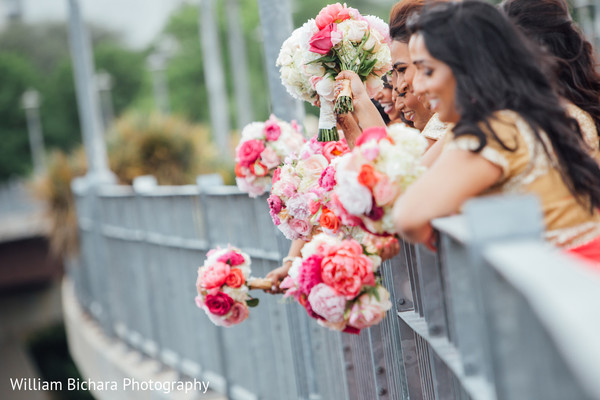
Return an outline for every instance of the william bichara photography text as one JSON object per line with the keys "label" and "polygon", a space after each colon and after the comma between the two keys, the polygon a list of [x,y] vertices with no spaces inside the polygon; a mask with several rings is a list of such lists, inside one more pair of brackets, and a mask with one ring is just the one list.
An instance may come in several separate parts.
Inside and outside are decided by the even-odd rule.
{"label": "william bichara photography text", "polygon": [[66,382],[58,381],[47,381],[40,378],[10,378],[10,386],[13,391],[78,391],[82,390],[97,391],[160,391],[165,393],[178,392],[195,392],[205,394],[209,388],[209,382],[195,379],[187,381],[168,381],[138,380],[131,378],[124,378],[120,380],[97,381],[88,379],[68,378]]}

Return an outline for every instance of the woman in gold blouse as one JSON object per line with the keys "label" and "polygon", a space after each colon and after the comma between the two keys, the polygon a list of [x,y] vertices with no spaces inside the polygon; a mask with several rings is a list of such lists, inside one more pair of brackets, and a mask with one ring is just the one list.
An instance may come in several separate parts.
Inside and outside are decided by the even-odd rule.
{"label": "woman in gold blouse", "polygon": [[[600,168],[587,151],[578,124],[567,115],[551,85],[538,64],[534,49],[530,49],[520,35],[499,11],[489,4],[476,1],[437,4],[426,10],[409,24],[412,34],[409,45],[411,59],[417,70],[413,83],[415,93],[427,99],[442,121],[451,124],[441,154],[426,173],[399,198],[395,206],[394,215],[398,233],[411,241],[426,242],[432,237],[431,219],[458,212],[466,200],[472,197],[498,193],[532,193],[538,196],[542,204],[546,228],[546,239],[557,246],[568,249],[578,249],[582,246],[600,248]],[[600,264],[600,256],[595,261]]]}

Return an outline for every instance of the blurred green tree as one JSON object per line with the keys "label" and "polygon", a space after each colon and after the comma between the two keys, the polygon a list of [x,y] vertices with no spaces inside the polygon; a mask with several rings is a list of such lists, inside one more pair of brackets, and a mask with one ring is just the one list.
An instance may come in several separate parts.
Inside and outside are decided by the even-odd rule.
{"label": "blurred green tree", "polygon": [[[167,72],[171,106],[173,113],[182,115],[194,121],[201,122],[209,122],[208,97],[204,77],[204,69],[198,23],[199,19],[199,10],[197,5],[185,4],[172,14],[163,31],[163,35],[169,35],[175,38],[179,45],[179,49],[168,63]],[[264,68],[262,41],[260,34],[260,24],[257,4],[256,0],[239,0],[242,30],[244,35],[250,80],[250,91],[255,94],[253,101],[254,119],[259,120],[268,118],[268,100],[265,96],[266,78]],[[232,74],[236,71],[231,71],[229,55],[227,51],[227,40],[228,22],[224,13],[225,2],[216,2],[216,9],[223,65],[226,70],[226,79],[231,123],[234,127],[236,114]]]}
{"label": "blurred green tree", "polygon": [[[0,34],[0,54],[13,62],[3,64],[7,71],[1,75],[0,96],[6,104],[1,110],[0,129],[3,144],[0,148],[0,182],[14,175],[25,175],[31,168],[31,158],[29,151],[25,116],[20,104],[20,97],[24,90],[31,86],[41,93],[40,112],[45,143],[48,151],[53,148],[69,150],[81,142],[81,136],[69,48],[67,28],[64,24],[46,23],[32,25],[20,23],[14,23],[7,26]],[[102,28],[91,27],[96,69],[108,72],[113,78],[113,98],[114,108],[117,115],[124,111],[138,95],[143,82],[144,56],[142,52],[128,49],[121,44],[117,35]]]}

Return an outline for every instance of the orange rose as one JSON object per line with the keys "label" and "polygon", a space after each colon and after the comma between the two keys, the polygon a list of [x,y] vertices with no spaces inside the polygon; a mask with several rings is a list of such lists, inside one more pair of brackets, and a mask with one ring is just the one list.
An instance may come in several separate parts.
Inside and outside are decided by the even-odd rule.
{"label": "orange rose", "polygon": [[242,286],[245,281],[245,279],[242,270],[238,268],[232,268],[229,274],[226,279],[225,284],[230,287],[234,288],[238,288]]}
{"label": "orange rose", "polygon": [[236,164],[235,167],[235,173],[236,177],[244,177],[245,175],[242,168],[243,168],[240,164]]}
{"label": "orange rose", "polygon": [[323,209],[322,213],[319,219],[319,224],[324,228],[333,231],[334,233],[337,232],[339,225],[339,221],[337,217],[331,210],[327,209]]}
{"label": "orange rose", "polygon": [[358,182],[362,185],[370,189],[371,189],[377,184],[378,180],[377,174],[373,166],[364,163],[361,167],[358,177]]}

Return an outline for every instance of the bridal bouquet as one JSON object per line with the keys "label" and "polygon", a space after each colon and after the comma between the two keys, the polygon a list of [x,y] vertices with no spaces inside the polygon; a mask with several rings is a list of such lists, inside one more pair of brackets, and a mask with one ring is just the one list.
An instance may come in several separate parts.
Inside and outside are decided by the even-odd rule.
{"label": "bridal bouquet", "polygon": [[197,306],[205,311],[209,318],[215,325],[227,327],[243,322],[249,315],[248,307],[256,307],[259,301],[248,294],[248,289],[271,289],[271,281],[262,279],[250,279],[250,267],[251,261],[248,255],[233,247],[223,249],[218,248],[210,250],[207,254],[207,258],[203,266],[198,269],[198,275],[196,283],[197,293],[195,300]]}
{"label": "bridal bouquet", "polygon": [[308,241],[315,232],[323,230],[337,233],[341,227],[335,214],[327,208],[329,197],[335,184],[335,158],[350,151],[345,140],[323,143],[313,138],[304,145],[297,156],[285,158],[284,165],[275,170],[271,193],[268,199],[270,214],[274,223],[289,240],[301,238]]}
{"label": "bridal bouquet", "polygon": [[293,297],[304,307],[309,315],[318,320],[318,323],[331,329],[358,334],[360,330],[379,323],[391,307],[389,294],[376,277],[376,272],[381,262],[379,257],[365,254],[363,248],[359,242],[353,239],[344,240],[325,234],[318,234],[302,248],[302,256],[295,259],[287,276],[279,287],[286,290],[285,297]]}
{"label": "bridal bouquet", "polygon": [[305,142],[304,138],[294,120],[291,124],[277,119],[273,114],[268,121],[262,122],[253,122],[245,126],[241,133],[242,137],[236,149],[235,166],[236,182],[239,189],[243,192],[248,193],[250,197],[256,197],[266,192],[271,184],[273,172],[282,162],[286,155],[297,153]]}
{"label": "bridal bouquet", "polygon": [[349,82],[344,80],[344,88],[335,100],[335,77],[341,70],[351,70],[357,73],[366,84],[370,95],[374,96],[382,87],[381,77],[391,68],[391,58],[389,46],[389,28],[385,22],[375,16],[362,16],[356,9],[337,3],[324,7],[314,20],[307,21],[302,27],[297,29],[283,44],[277,62],[280,69],[282,81],[290,94],[296,98],[315,103],[318,95],[321,106],[319,126],[319,141],[338,141],[335,113],[344,113],[353,110],[352,99]]}
{"label": "bridal bouquet", "polygon": [[426,170],[419,162],[427,147],[427,140],[416,130],[397,123],[387,128],[379,127],[366,129],[358,139],[352,152],[341,157],[338,162],[335,176],[336,186],[331,197],[332,208],[341,219],[351,221],[376,234],[392,234],[394,230],[392,208],[397,197]]}

